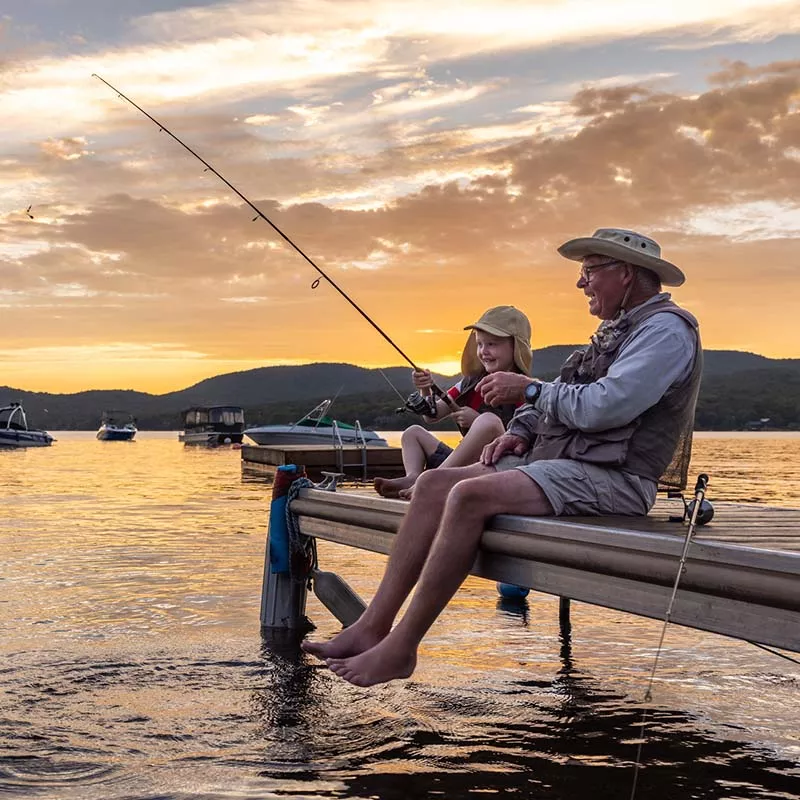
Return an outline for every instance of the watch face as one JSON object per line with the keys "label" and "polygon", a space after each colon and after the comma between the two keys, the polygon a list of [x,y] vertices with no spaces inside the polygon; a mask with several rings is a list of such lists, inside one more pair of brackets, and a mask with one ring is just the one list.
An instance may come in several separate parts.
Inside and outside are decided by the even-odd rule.
{"label": "watch face", "polygon": [[525,398],[528,403],[534,403],[538,396],[540,392],[540,383],[531,383],[526,387],[525,392]]}

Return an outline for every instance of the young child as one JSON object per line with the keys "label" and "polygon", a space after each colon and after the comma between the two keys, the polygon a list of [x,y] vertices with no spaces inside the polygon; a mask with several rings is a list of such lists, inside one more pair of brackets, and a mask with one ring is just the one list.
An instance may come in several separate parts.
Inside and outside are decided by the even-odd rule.
{"label": "young child", "polygon": [[[418,424],[403,431],[401,441],[402,455],[406,476],[394,479],[376,478],[374,484],[376,491],[384,497],[410,499],[415,481],[423,470],[436,468],[443,465],[448,467],[463,466],[477,461],[484,446],[503,433],[515,410],[515,405],[492,407],[485,404],[481,395],[474,388],[486,374],[513,371],[530,375],[531,366],[530,323],[526,315],[512,306],[498,306],[487,310],[476,323],[464,327],[471,331],[463,351],[461,361],[462,379],[447,391],[447,395],[459,409],[454,411],[451,404],[442,399],[435,401],[436,416],[422,415],[427,423],[453,418],[464,437],[454,450]],[[430,396],[433,381],[429,370],[412,371],[413,384],[421,395]]]}

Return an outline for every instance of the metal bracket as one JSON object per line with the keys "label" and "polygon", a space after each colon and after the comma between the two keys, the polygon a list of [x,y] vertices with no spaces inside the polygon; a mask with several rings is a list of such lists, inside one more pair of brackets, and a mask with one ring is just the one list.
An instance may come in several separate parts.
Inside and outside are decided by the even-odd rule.
{"label": "metal bracket", "polygon": [[315,488],[323,490],[336,492],[337,487],[337,482],[345,478],[345,473],[341,472],[334,472],[322,471],[323,480],[316,484],[315,483]]}

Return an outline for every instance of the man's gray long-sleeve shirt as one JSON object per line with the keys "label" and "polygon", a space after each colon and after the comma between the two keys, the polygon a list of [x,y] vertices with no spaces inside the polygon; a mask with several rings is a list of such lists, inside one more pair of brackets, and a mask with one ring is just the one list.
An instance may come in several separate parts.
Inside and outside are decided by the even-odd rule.
{"label": "man's gray long-sleeve shirt", "polygon": [[[692,370],[697,342],[695,334],[680,316],[664,311],[651,316],[638,326],[623,343],[607,374],[595,382],[584,384],[564,384],[558,380],[543,383],[541,392],[534,406],[524,405],[517,411],[508,428],[508,432],[533,442],[536,422],[542,414],[570,428],[591,432],[609,430],[628,424],[658,402],[671,387],[687,378]],[[670,296],[660,294],[638,308]]]}

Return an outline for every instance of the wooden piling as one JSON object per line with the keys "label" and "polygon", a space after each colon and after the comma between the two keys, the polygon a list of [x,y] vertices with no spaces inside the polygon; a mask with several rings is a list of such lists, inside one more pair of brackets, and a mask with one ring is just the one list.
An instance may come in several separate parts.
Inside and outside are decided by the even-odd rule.
{"label": "wooden piling", "polygon": [[286,508],[288,491],[293,481],[306,475],[304,468],[286,464],[277,470],[273,487],[268,532],[266,543],[262,587],[260,620],[262,628],[299,629],[309,625],[305,613],[307,594],[306,582],[297,580],[291,571],[291,557],[289,533],[286,523]]}

